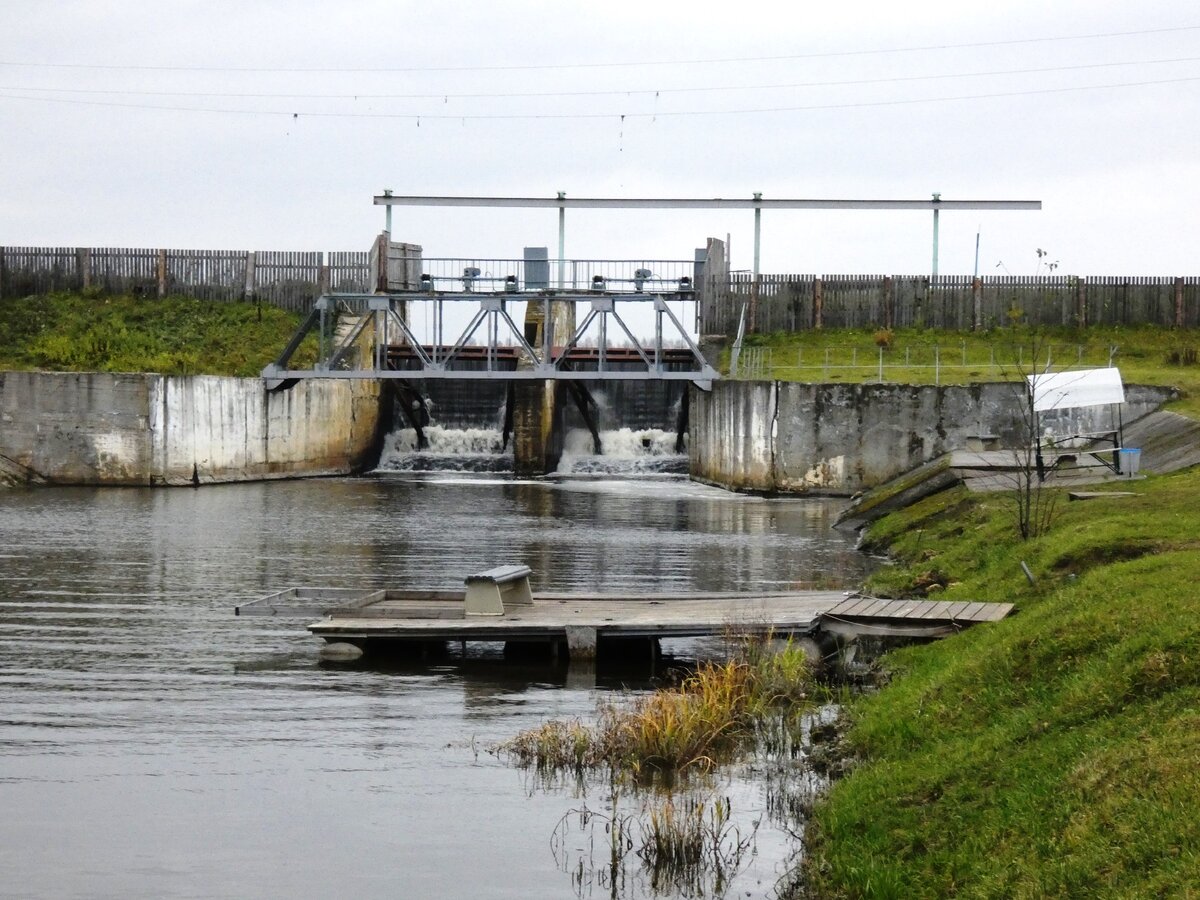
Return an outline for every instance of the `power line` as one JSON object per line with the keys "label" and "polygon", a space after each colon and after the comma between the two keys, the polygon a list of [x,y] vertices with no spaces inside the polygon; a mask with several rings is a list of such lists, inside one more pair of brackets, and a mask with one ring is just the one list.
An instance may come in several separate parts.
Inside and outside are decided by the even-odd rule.
{"label": "power line", "polygon": [[677,60],[648,60],[609,62],[577,62],[573,63],[463,66],[355,67],[278,67],[175,65],[142,65],[60,62],[36,62],[0,60],[0,66],[59,69],[241,73],[390,73],[439,72],[474,72],[591,69],[768,62],[964,49],[1174,33],[1200,29],[1200,25],[1139,30],[959,43],[762,56],[704,58]]}
{"label": "power line", "polygon": [[209,97],[231,99],[304,99],[313,100],[446,99],[498,99],[621,96],[656,96],[669,94],[726,92],[871,85],[908,82],[1076,71],[1106,68],[1184,63],[1200,61],[1200,56],[1178,58],[1097,63],[1061,66],[954,73],[940,73],[845,80],[781,83],[608,90],[517,92],[349,93],[238,92],[76,88],[8,86],[0,86],[0,90],[46,93],[174,97]]}
{"label": "power line", "polygon": [[362,119],[394,119],[423,120],[555,120],[644,119],[763,114],[881,107],[1042,95],[1184,83],[1200,81],[1200,75],[1168,79],[997,92],[967,95],[837,103],[713,110],[663,111],[615,113],[523,113],[482,114],[420,113],[327,112],[288,110],[254,110],[208,107],[192,107],[85,100],[69,98],[36,96],[32,97],[0,92],[0,98],[38,102],[116,108],[256,116]]}

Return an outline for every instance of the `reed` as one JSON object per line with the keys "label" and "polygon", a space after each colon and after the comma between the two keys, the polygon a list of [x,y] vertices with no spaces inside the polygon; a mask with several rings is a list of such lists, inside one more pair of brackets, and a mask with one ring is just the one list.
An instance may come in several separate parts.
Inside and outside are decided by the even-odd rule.
{"label": "reed", "polygon": [[570,874],[577,896],[589,896],[595,886],[605,889],[613,896],[649,896],[723,897],[754,847],[758,825],[755,821],[746,832],[734,825],[730,798],[697,793],[680,796],[655,794],[647,799],[639,813],[621,812],[618,795],[614,792],[609,810],[601,812],[585,807],[568,812],[559,822],[551,838],[551,849],[560,868]]}
{"label": "reed", "polygon": [[730,880],[740,869],[745,855],[752,847],[757,825],[748,836],[731,824],[731,804],[728,798],[683,797],[678,800],[669,796],[663,802],[651,808],[643,826],[638,855],[649,875],[651,888],[657,893],[676,890],[686,896],[704,896],[707,887],[712,896],[722,896]]}
{"label": "reed", "polygon": [[705,663],[675,685],[623,702],[605,702],[600,705],[596,724],[590,727],[578,722],[549,722],[524,732],[496,748],[522,766],[543,772],[576,773],[605,768],[643,780],[663,774],[673,776],[693,770],[707,772],[778,729],[763,726],[783,718],[793,722],[821,696],[803,652],[789,644],[777,653],[760,648],[723,663]]}

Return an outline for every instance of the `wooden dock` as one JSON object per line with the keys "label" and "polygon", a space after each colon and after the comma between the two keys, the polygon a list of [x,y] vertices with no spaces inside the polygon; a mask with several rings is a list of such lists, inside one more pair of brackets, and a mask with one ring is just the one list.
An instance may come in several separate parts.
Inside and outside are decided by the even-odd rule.
{"label": "wooden dock", "polygon": [[501,616],[466,616],[462,600],[436,600],[389,596],[358,609],[335,610],[326,618],[308,625],[309,631],[328,640],[521,641],[575,642],[616,637],[633,638],[690,637],[719,635],[731,631],[742,633],[808,634],[815,629],[822,614],[836,607],[845,598],[842,592],[808,591],[752,595],[727,593],[659,595],[575,594],[536,594],[531,605],[511,608]]}
{"label": "wooden dock", "polygon": [[832,633],[847,636],[877,635],[884,636],[934,637],[947,635],[974,624],[998,621],[1012,612],[1013,604],[1007,603],[957,601],[959,602],[881,599],[866,597],[850,597],[821,615],[821,628]]}
{"label": "wooden dock", "polygon": [[1012,604],[1000,603],[879,600],[832,591],[800,591],[769,593],[714,593],[534,594],[530,604],[506,607],[502,615],[468,615],[462,592],[301,588],[285,591],[237,608],[238,615],[321,616],[306,626],[310,632],[328,641],[362,646],[393,642],[538,642],[566,646],[573,656],[593,656],[599,641],[718,636],[729,633],[800,637],[824,631],[845,637],[865,634],[937,638],[977,623],[1001,620],[1012,610]]}

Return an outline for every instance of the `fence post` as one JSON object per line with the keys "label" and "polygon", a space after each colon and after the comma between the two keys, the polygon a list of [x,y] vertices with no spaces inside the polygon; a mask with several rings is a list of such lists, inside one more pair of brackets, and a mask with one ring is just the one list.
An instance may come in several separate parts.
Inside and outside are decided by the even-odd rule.
{"label": "fence post", "polygon": [[157,296],[161,299],[165,297],[167,292],[167,253],[166,249],[159,249],[157,257]]}
{"label": "fence post", "polygon": [[91,285],[91,248],[76,248],[77,260],[77,264],[81,279],[81,288],[87,290]]}
{"label": "fence post", "polygon": [[1078,326],[1082,328],[1088,325],[1086,282],[1084,278],[1076,277],[1076,321]]}
{"label": "fence post", "polygon": [[323,250],[320,254],[317,291],[319,297],[330,292],[330,268],[326,261],[326,255]]}
{"label": "fence post", "polygon": [[3,300],[6,275],[5,250],[4,246],[0,245],[0,300]]}
{"label": "fence post", "polygon": [[813,284],[813,328],[819,331],[822,327],[823,311],[823,280],[819,277],[815,277]]}
{"label": "fence post", "polygon": [[752,334],[757,333],[757,313],[762,275],[757,272],[753,278],[749,304],[747,328],[748,332]]}
{"label": "fence post", "polygon": [[1174,281],[1175,323],[1175,328],[1180,329],[1184,327],[1184,277],[1176,277]]}
{"label": "fence post", "polygon": [[895,317],[894,312],[894,285],[892,276],[885,276],[883,280],[883,297],[884,327],[891,330],[894,326]]}
{"label": "fence post", "polygon": [[247,301],[253,298],[256,292],[256,251],[247,251],[243,292],[243,299]]}
{"label": "fence post", "polygon": [[982,300],[982,279],[977,276],[972,278],[971,288],[973,312],[972,327],[972,331],[980,331],[983,327]]}

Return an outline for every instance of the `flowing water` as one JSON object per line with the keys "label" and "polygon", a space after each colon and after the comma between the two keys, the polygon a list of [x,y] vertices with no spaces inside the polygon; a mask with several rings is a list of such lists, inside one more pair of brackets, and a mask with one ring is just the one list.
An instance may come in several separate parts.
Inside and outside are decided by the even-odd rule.
{"label": "flowing water", "polygon": [[[458,587],[465,573],[509,561],[529,564],[536,589],[732,590],[857,583],[869,565],[830,525],[836,502],[755,499],[697,486],[679,477],[521,480],[492,475],[383,473],[371,477],[168,489],[53,488],[0,494],[0,897],[608,897],[609,889],[568,871],[588,852],[581,835],[552,847],[557,824],[573,809],[604,806],[604,793],[542,788],[486,749],[549,718],[589,717],[627,674],[577,680],[568,671],[508,664],[496,647],[480,646],[430,665],[376,662],[350,667],[322,666],[300,620],[234,618],[233,605],[291,585]],[[768,896],[792,843],[765,820],[732,896]],[[765,816],[763,788],[750,778],[720,784],[744,827]],[[704,642],[679,642],[670,652],[687,656],[707,653]],[[634,880],[620,896],[650,893]]]}

